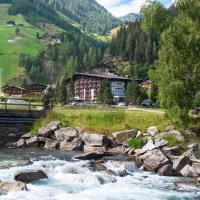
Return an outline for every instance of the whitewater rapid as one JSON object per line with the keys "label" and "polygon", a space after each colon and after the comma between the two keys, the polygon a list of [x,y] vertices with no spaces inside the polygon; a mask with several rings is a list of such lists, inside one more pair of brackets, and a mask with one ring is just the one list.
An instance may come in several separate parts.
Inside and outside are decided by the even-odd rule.
{"label": "whitewater rapid", "polygon": [[[20,156],[21,151],[17,154],[13,149],[13,154],[11,149],[10,151],[5,153],[1,152],[0,155],[0,164],[4,163],[12,165],[7,169],[0,169],[0,180],[4,181],[13,182],[14,175],[17,171],[34,170],[42,170],[47,173],[49,179],[43,180],[27,185],[29,191],[12,192],[0,196],[0,200],[191,200],[200,200],[200,188],[192,187],[181,187],[175,190],[173,182],[184,180],[182,178],[170,177],[162,177],[149,173],[145,172],[141,169],[137,169],[133,164],[129,168],[122,163],[117,161],[107,161],[105,164],[107,168],[113,170],[117,175],[117,173],[126,169],[130,175],[123,177],[110,175],[106,172],[91,172],[87,166],[88,161],[77,161],[70,158],[73,155],[59,156],[59,152],[54,155],[48,152],[44,155],[34,157],[32,152],[24,152],[23,156]],[[23,164],[28,161],[30,155],[32,161],[28,163],[28,166]],[[15,163],[21,164],[21,166],[11,166]],[[103,180],[103,184],[99,181],[99,177]]]}

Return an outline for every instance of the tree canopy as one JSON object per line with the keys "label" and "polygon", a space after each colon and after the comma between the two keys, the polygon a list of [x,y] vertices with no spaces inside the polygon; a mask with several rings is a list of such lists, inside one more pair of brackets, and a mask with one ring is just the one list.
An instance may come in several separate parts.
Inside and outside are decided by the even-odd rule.
{"label": "tree canopy", "polygon": [[153,30],[159,32],[161,43],[159,54],[158,68],[150,73],[159,88],[159,99],[161,104],[167,111],[172,120],[184,127],[187,127],[189,120],[189,111],[194,107],[195,103],[199,97],[200,85],[200,12],[199,14],[200,6],[200,0],[177,0],[176,3],[177,15],[169,15],[169,12],[159,3],[155,1],[150,1],[142,10],[143,17],[142,28],[150,34]]}

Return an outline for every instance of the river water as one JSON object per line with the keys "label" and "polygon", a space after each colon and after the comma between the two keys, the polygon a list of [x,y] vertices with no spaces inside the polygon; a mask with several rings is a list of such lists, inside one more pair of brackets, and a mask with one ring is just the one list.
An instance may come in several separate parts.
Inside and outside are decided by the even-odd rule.
{"label": "river water", "polygon": [[[14,175],[17,171],[34,170],[42,170],[47,173],[49,179],[40,181],[27,185],[29,191],[12,192],[0,196],[0,200],[200,200],[200,188],[193,186],[182,186],[175,189],[174,182],[186,180],[182,178],[170,177],[161,177],[144,171],[133,166],[127,169],[130,175],[123,177],[109,175],[105,172],[93,172],[88,169],[87,165],[88,161],[77,161],[72,159],[73,153],[62,153],[55,151],[49,151],[45,152],[41,150],[29,149],[23,150],[0,150],[0,180],[4,181],[13,182]],[[105,165],[116,173],[123,170],[125,166],[122,162],[107,161]],[[5,166],[9,166],[9,168],[3,169]]]}

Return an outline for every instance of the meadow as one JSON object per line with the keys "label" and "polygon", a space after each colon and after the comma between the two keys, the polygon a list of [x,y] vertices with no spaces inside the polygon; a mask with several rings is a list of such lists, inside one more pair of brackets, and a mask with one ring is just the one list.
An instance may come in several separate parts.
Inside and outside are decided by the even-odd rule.
{"label": "meadow", "polygon": [[[36,36],[37,32],[41,34],[41,30],[31,25],[27,22],[26,21],[22,15],[10,16],[7,14],[7,10],[9,6],[9,4],[0,4],[0,82],[1,80],[0,85],[1,86],[5,84],[8,77],[13,74],[17,72],[19,57],[20,53],[27,53],[32,55],[36,55],[38,51],[42,48],[42,45],[37,41]],[[23,38],[15,41],[11,41],[16,37],[15,29],[16,31],[16,27],[10,27],[6,26],[6,22],[10,20],[14,20],[17,24],[22,24],[24,25],[19,27],[20,31],[20,32],[19,36]]]}
{"label": "meadow", "polygon": [[38,128],[45,124],[54,120],[58,120],[62,122],[62,126],[65,127],[69,126],[74,128],[79,127],[83,131],[93,133],[97,133],[109,135],[114,132],[127,130],[132,129],[139,130],[144,132],[149,126],[157,126],[160,130],[164,130],[168,126],[171,124],[170,120],[165,117],[165,114],[161,113],[150,113],[143,111],[116,110],[110,109],[95,110],[93,109],[68,109],[64,110],[57,110],[50,112],[46,118],[37,121],[34,125],[32,129],[32,133],[37,133]]}

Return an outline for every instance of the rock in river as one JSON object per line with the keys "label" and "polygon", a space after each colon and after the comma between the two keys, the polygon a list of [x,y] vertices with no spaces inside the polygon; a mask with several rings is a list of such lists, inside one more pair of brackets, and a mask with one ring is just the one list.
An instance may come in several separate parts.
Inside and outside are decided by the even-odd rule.
{"label": "rock in river", "polygon": [[79,134],[78,130],[77,130],[73,128],[68,127],[66,128],[62,128],[56,131],[55,132],[56,139],[59,141],[63,141],[65,140],[69,142],[73,141],[75,137],[76,138],[80,137],[79,136]]}
{"label": "rock in river", "polygon": [[58,121],[53,121],[48,124],[41,127],[38,132],[38,135],[44,137],[51,137],[54,132],[55,131],[59,128],[60,122]]}
{"label": "rock in river", "polygon": [[27,189],[27,187],[25,183],[19,181],[15,183],[11,183],[2,181],[0,181],[0,189],[1,189],[7,192],[16,191],[28,190]]}
{"label": "rock in river", "polygon": [[84,141],[85,145],[95,147],[103,146],[108,147],[111,145],[111,141],[107,136],[98,134],[92,134],[84,133],[82,136],[82,140]]}
{"label": "rock in river", "polygon": [[48,178],[46,174],[43,171],[39,170],[38,171],[34,171],[22,172],[18,172],[16,173],[14,178],[16,181],[20,181],[24,183],[29,183],[33,181],[38,181],[36,180],[44,179]]}

